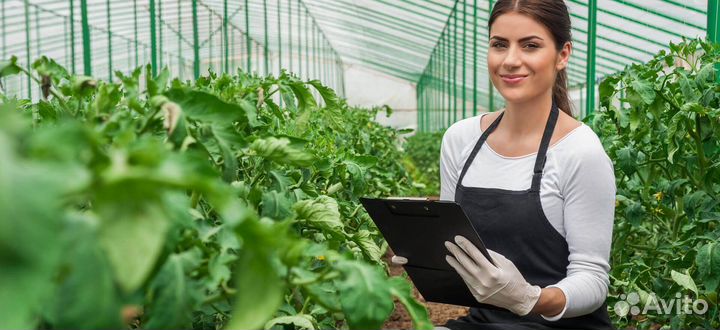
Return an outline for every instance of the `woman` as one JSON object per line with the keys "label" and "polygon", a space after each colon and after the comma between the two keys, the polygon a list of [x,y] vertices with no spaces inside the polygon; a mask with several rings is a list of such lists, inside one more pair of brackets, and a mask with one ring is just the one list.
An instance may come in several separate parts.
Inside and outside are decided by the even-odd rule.
{"label": "woman", "polygon": [[566,84],[566,68],[572,48],[570,18],[563,0],[498,0],[489,19],[490,41],[487,57],[488,69],[492,82],[506,102],[505,110],[462,120],[451,126],[444,135],[441,153],[441,199],[455,201],[463,207],[489,251],[495,265],[491,264],[471,243],[462,237],[456,237],[455,242],[446,242],[448,263],[459,273],[477,300],[488,307],[471,308],[469,316],[448,322],[445,327],[452,329],[612,329],[605,303],[609,283],[608,276],[615,196],[615,183],[612,165],[593,130],[572,118]]}

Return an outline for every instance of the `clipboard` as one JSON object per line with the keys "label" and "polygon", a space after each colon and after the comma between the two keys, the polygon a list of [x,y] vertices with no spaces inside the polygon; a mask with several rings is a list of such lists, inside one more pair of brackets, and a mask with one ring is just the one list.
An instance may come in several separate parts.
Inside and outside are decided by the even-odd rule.
{"label": "clipboard", "polygon": [[454,242],[454,236],[461,235],[468,239],[494,264],[481,239],[460,205],[452,201],[433,201],[425,199],[395,199],[359,198],[362,204],[395,254],[408,258],[408,263],[403,266],[410,278],[426,301],[465,306],[498,309],[498,307],[479,303],[473,296],[460,276],[445,260],[445,256],[450,254],[444,245],[445,241]]}

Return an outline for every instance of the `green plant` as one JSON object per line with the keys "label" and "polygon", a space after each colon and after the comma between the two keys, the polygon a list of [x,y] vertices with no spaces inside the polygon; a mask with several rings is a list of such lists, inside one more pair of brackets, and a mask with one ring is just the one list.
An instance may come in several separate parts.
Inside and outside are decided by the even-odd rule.
{"label": "green plant", "polygon": [[720,61],[720,47],[699,39],[670,44],[669,52],[663,50],[647,63],[632,65],[621,72],[606,78],[599,86],[602,110],[588,120],[599,135],[615,166],[617,186],[616,220],[611,262],[612,267],[611,308],[623,293],[638,292],[642,305],[651,302],[653,292],[659,299],[676,300],[676,294],[706,301],[710,307],[704,315],[679,313],[662,314],[651,313],[635,316],[615,317],[616,326],[649,329],[661,324],[674,328],[719,328],[717,296],[720,279],[720,250],[718,246],[720,213],[718,209],[720,194],[720,87],[714,65]]}
{"label": "green plant", "polygon": [[[319,81],[304,82],[286,73],[277,78],[252,76],[241,72],[234,76],[210,74],[192,83],[171,80],[167,70],[152,78],[149,67],[125,75],[116,72],[117,82],[104,82],[88,77],[72,76],[52,60],[43,57],[34,63],[34,73],[20,68],[14,59],[0,63],[0,77],[23,72],[43,84],[44,96],[40,101],[17,100],[0,93],[0,328],[118,328],[122,327],[215,329],[220,328],[378,328],[392,311],[395,297],[409,309],[417,328],[432,328],[425,308],[412,298],[411,284],[403,278],[389,278],[380,258],[387,246],[357,200],[359,196],[402,195],[412,182],[399,160],[398,132],[372,122],[377,110],[352,109]],[[310,89],[316,89],[327,106],[318,107]]]}
{"label": "green plant", "polygon": [[405,156],[404,161],[414,180],[414,182],[418,182],[416,194],[424,196],[439,196],[440,188],[440,176],[439,172],[440,150],[444,130],[437,132],[418,132],[412,136],[408,137],[403,147],[405,151]]}

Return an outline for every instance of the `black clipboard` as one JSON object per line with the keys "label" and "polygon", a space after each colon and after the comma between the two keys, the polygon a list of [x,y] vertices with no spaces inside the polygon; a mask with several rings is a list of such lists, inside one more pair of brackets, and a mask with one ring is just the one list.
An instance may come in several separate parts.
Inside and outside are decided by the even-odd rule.
{"label": "black clipboard", "polygon": [[396,255],[408,258],[408,264],[403,266],[418,290],[427,301],[473,307],[489,307],[494,309],[498,307],[479,303],[473,296],[460,276],[445,260],[445,256],[450,254],[444,245],[445,241],[453,242],[456,235],[464,236],[471,242],[494,264],[477,232],[459,204],[452,201],[438,201],[411,199],[394,199],[360,198],[362,204]]}

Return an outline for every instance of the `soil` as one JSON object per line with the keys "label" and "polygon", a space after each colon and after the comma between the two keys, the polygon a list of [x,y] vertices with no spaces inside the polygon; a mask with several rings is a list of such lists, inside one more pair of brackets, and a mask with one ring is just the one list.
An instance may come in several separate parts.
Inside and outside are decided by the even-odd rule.
{"label": "soil", "polygon": [[[417,300],[426,306],[433,324],[437,326],[442,326],[449,320],[467,315],[468,311],[468,307],[428,302],[426,302],[414,287],[414,295]],[[383,329],[413,329],[412,321],[408,313],[402,304],[396,301],[394,311],[383,327]],[[392,253],[389,249],[384,259],[390,267],[390,272],[392,276],[401,276],[404,272],[402,266],[396,266],[389,262]]]}

